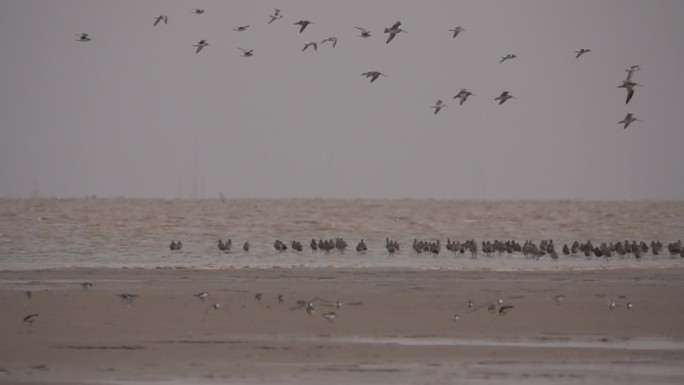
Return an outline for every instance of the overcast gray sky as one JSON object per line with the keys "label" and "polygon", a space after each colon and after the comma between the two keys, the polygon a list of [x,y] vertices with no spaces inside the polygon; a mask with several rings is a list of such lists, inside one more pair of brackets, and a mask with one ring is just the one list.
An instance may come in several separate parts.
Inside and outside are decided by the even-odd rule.
{"label": "overcast gray sky", "polygon": [[[0,0],[0,196],[45,196],[218,197],[278,197],[490,199],[684,199],[684,128],[681,121],[684,83],[684,1],[609,0],[421,1],[252,1]],[[626,75],[624,69],[636,64],[643,68],[633,76],[641,85],[629,105],[625,105],[626,90],[617,88]],[[319,42],[329,36],[339,37],[337,47],[319,44],[318,51],[300,51],[307,40]],[[405,30],[388,45],[382,30],[400,19]],[[461,106],[452,97],[464,86],[476,94]],[[642,120],[624,130],[617,124],[629,111]],[[388,75],[371,84],[361,73],[376,69]],[[517,97],[500,106],[493,100],[505,89]],[[430,106],[441,98],[449,105],[435,116]],[[302,18],[315,22],[300,34],[294,23]],[[153,27],[154,16],[168,14],[169,24]],[[266,24],[275,8],[281,8],[284,19]],[[360,38],[354,25],[371,29],[371,38]],[[206,38],[210,45],[197,55],[193,45]],[[253,58],[240,57],[239,47],[255,49]],[[454,40],[448,30],[456,26],[467,28]],[[575,60],[574,50],[584,47],[593,51]],[[500,64],[500,57],[514,52],[519,58]],[[93,39],[86,43],[74,41],[82,31]],[[250,24],[246,32],[234,32],[233,27]],[[205,15],[191,14],[193,8],[205,8]]]}

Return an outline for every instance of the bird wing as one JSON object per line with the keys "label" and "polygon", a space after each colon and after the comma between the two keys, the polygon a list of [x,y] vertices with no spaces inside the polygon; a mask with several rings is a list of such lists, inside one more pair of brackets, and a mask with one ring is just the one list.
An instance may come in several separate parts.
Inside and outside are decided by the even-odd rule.
{"label": "bird wing", "polygon": [[402,22],[398,21],[390,28],[395,30],[400,27],[401,23]]}
{"label": "bird wing", "polygon": [[397,33],[391,32],[386,42],[387,45],[390,41],[392,41],[396,34]]}
{"label": "bird wing", "polygon": [[632,87],[627,87],[627,93],[626,104],[630,103],[629,102],[632,98],[634,94],[634,88]]}

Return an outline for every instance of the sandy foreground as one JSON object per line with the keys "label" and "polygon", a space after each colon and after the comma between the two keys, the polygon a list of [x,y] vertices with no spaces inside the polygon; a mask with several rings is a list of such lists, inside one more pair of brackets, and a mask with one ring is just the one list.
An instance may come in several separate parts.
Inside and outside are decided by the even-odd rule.
{"label": "sandy foreground", "polygon": [[[473,384],[573,384],[578,383],[609,384],[684,383],[684,268],[554,272],[429,271],[374,269],[162,270],[102,269],[0,272],[0,383],[157,383],[180,384],[202,383],[381,384],[450,383]],[[504,316],[486,309],[498,299],[514,307]],[[117,296],[123,292],[139,295],[130,305]],[[296,300],[313,302],[314,312],[311,316]],[[32,326],[21,320],[31,313],[39,313]],[[210,294],[204,302],[193,295],[203,290]],[[321,315],[333,311],[338,316],[331,322]],[[94,284],[88,291],[81,288],[82,281]],[[474,308],[465,307],[466,300],[474,301]],[[609,300],[616,301],[617,307],[609,309]],[[260,302],[254,298],[257,293],[264,294]],[[558,304],[552,297],[565,296]],[[33,292],[30,300],[24,292]]]}

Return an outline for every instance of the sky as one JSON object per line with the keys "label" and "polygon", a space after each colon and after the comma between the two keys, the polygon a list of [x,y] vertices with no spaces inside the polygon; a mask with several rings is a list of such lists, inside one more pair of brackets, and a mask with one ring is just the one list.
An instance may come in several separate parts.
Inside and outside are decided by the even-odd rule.
{"label": "sky", "polygon": [[[204,198],[373,198],[463,199],[684,200],[684,128],[681,122],[684,57],[684,2],[677,0],[486,0],[440,1],[350,0],[340,1],[0,0],[0,197],[97,197]],[[618,87],[632,64],[642,67],[632,79],[641,84],[629,104],[625,105],[626,90]],[[406,31],[387,44],[383,29],[398,21]],[[328,42],[302,52],[306,41],[320,42],[331,35],[339,39],[335,49]],[[463,87],[475,93],[461,106],[453,97]],[[372,83],[360,74],[376,69],[387,75]],[[619,123],[629,112],[642,120],[625,129]],[[506,89],[516,97],[499,106],[493,99]],[[168,25],[153,26],[155,15],[168,15]],[[281,8],[283,19],[267,24],[275,8]],[[431,107],[440,98],[448,105],[436,115]],[[197,54],[193,45],[205,38],[210,45]],[[369,28],[372,37],[361,38],[354,26]],[[301,33],[296,21],[304,19],[314,22]],[[455,39],[449,29],[458,26],[467,29]],[[575,49],[588,48],[592,51],[575,60]],[[241,57],[239,48],[254,49],[253,57]],[[79,33],[88,33],[92,41],[76,42]],[[518,58],[498,63],[508,52]],[[240,25],[251,25],[245,32],[232,31]],[[202,16],[191,13],[194,8],[206,9]]]}

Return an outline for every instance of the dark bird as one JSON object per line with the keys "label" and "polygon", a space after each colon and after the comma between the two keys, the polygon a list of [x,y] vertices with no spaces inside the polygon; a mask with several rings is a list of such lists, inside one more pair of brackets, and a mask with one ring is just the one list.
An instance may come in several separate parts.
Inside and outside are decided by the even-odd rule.
{"label": "dark bird", "polygon": [[641,120],[637,118],[636,119],[632,113],[628,113],[622,121],[618,122],[618,124],[624,124],[623,129],[625,129],[632,123],[636,121],[642,122],[641,121]]}
{"label": "dark bird", "polygon": [[26,291],[25,292],[26,297],[30,300],[32,299],[32,292],[28,290]]}
{"label": "dark bird", "polygon": [[34,321],[38,316],[40,314],[36,313],[34,314],[30,314],[26,316],[23,318],[23,322],[25,322],[29,324],[31,327]]}
{"label": "dark bird", "polygon": [[449,30],[449,31],[453,32],[453,38],[456,38],[460,32],[466,31],[466,29],[462,27],[458,26],[454,28]]}
{"label": "dark bird", "polygon": [[75,34],[80,37],[79,38],[75,40],[81,42],[86,42],[91,41],[91,39],[88,35],[88,33],[81,33],[79,34]]}
{"label": "dark bird", "polygon": [[94,285],[90,282],[85,282],[81,283],[82,290],[87,290],[92,288],[93,286]]}
{"label": "dark bird", "polygon": [[574,51],[576,54],[576,59],[580,57],[581,56],[586,53],[591,52],[591,50],[590,49],[582,48]]}
{"label": "dark bird", "polygon": [[279,9],[275,9],[275,13],[273,15],[269,15],[270,19],[268,23],[269,24],[275,21],[276,20],[284,18]]}
{"label": "dark bird", "polygon": [[300,25],[300,28],[299,33],[302,33],[306,27],[310,24],[312,24],[314,23],[307,20],[301,20],[293,24],[296,25]]}
{"label": "dark bird", "polygon": [[197,47],[196,54],[197,54],[204,48],[209,45],[206,40],[202,39],[204,40],[200,40],[197,44],[193,45],[193,47]]}
{"label": "dark bird", "polygon": [[119,294],[119,297],[125,302],[129,305],[136,299],[138,295],[134,294],[126,293],[121,293],[123,294]]}
{"label": "dark bird", "polygon": [[505,102],[509,99],[515,98],[515,97],[511,95],[509,91],[503,91],[500,96],[494,99],[495,100],[499,100],[499,105],[503,104]]}
{"label": "dark bird", "polygon": [[392,27],[384,29],[384,33],[388,33],[389,35],[386,44],[393,40],[396,35],[401,32],[408,32],[400,28],[402,22],[398,21],[392,26]]}
{"label": "dark bird", "polygon": [[379,76],[388,76],[378,71],[369,71],[362,74],[361,75],[371,79],[370,81],[371,83],[375,81]]}
{"label": "dark bird", "polygon": [[198,293],[194,295],[196,297],[202,301],[206,300],[207,297],[208,299],[209,293],[205,291],[202,292]]}
{"label": "dark bird", "polygon": [[156,17],[155,16],[154,26],[157,26],[162,20],[166,25],[168,22],[168,16],[164,15],[160,15]]}
{"label": "dark bird", "polygon": [[261,300],[263,296],[263,294],[261,293],[257,293],[255,296],[255,300],[260,301],[261,301]]}
{"label": "dark bird", "polygon": [[501,306],[499,310],[499,315],[502,316],[506,316],[509,310],[514,308],[514,306],[510,305],[503,305],[505,306]]}

